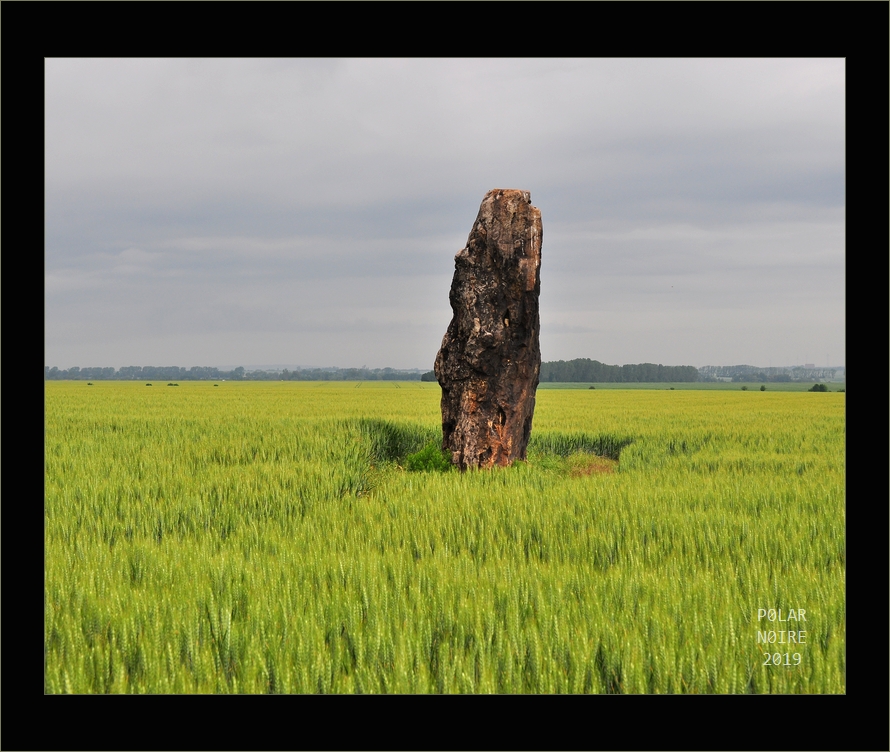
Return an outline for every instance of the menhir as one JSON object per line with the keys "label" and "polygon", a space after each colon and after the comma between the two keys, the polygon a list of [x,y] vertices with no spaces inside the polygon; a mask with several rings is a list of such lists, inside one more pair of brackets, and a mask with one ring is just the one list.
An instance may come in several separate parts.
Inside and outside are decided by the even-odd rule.
{"label": "menhir", "polygon": [[466,246],[455,257],[455,272],[450,292],[450,302],[454,313],[435,361],[435,375],[442,388],[443,449],[451,453],[452,463],[463,469],[509,465],[525,458],[530,434],[540,369],[539,324],[540,263],[542,239],[541,212],[531,204],[529,191],[496,189],[486,193]]}

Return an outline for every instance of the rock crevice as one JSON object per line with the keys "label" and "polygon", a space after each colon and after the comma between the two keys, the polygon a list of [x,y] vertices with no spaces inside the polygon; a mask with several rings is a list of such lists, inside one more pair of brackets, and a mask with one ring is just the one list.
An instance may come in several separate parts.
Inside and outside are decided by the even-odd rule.
{"label": "rock crevice", "polygon": [[449,296],[453,315],[435,362],[435,375],[442,388],[443,449],[452,453],[452,462],[460,468],[505,466],[526,457],[540,369],[539,306],[542,229],[540,211],[532,205],[529,191],[496,189],[486,193],[465,247],[455,256],[455,272]]}

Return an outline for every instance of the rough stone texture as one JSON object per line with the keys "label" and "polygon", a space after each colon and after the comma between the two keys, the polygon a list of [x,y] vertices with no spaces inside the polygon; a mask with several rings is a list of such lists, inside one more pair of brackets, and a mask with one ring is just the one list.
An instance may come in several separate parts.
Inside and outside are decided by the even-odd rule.
{"label": "rough stone texture", "polygon": [[540,263],[542,228],[540,211],[532,205],[529,191],[496,189],[486,193],[466,245],[455,257],[455,272],[449,296],[454,314],[435,362],[435,375],[442,388],[443,449],[451,452],[452,462],[460,468],[505,466],[526,456],[540,371],[539,324]]}

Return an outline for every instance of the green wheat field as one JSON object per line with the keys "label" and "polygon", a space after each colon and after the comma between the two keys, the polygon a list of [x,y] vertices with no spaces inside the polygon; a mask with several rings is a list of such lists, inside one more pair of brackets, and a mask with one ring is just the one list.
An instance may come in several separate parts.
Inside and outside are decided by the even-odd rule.
{"label": "green wheat field", "polygon": [[438,385],[418,382],[184,382],[176,386],[138,382],[45,382],[45,692],[54,693],[845,693],[845,394],[771,391],[539,389],[528,462],[490,472],[409,471],[409,456],[441,440]]}

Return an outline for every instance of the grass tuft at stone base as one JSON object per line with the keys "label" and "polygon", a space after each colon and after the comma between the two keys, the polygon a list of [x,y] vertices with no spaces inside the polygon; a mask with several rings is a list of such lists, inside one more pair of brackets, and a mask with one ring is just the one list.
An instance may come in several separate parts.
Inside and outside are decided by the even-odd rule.
{"label": "grass tuft at stone base", "polygon": [[424,449],[414,454],[410,454],[406,457],[405,464],[407,471],[422,472],[436,471],[445,472],[453,469],[454,467],[451,462],[448,453],[442,450],[434,443],[429,443]]}

